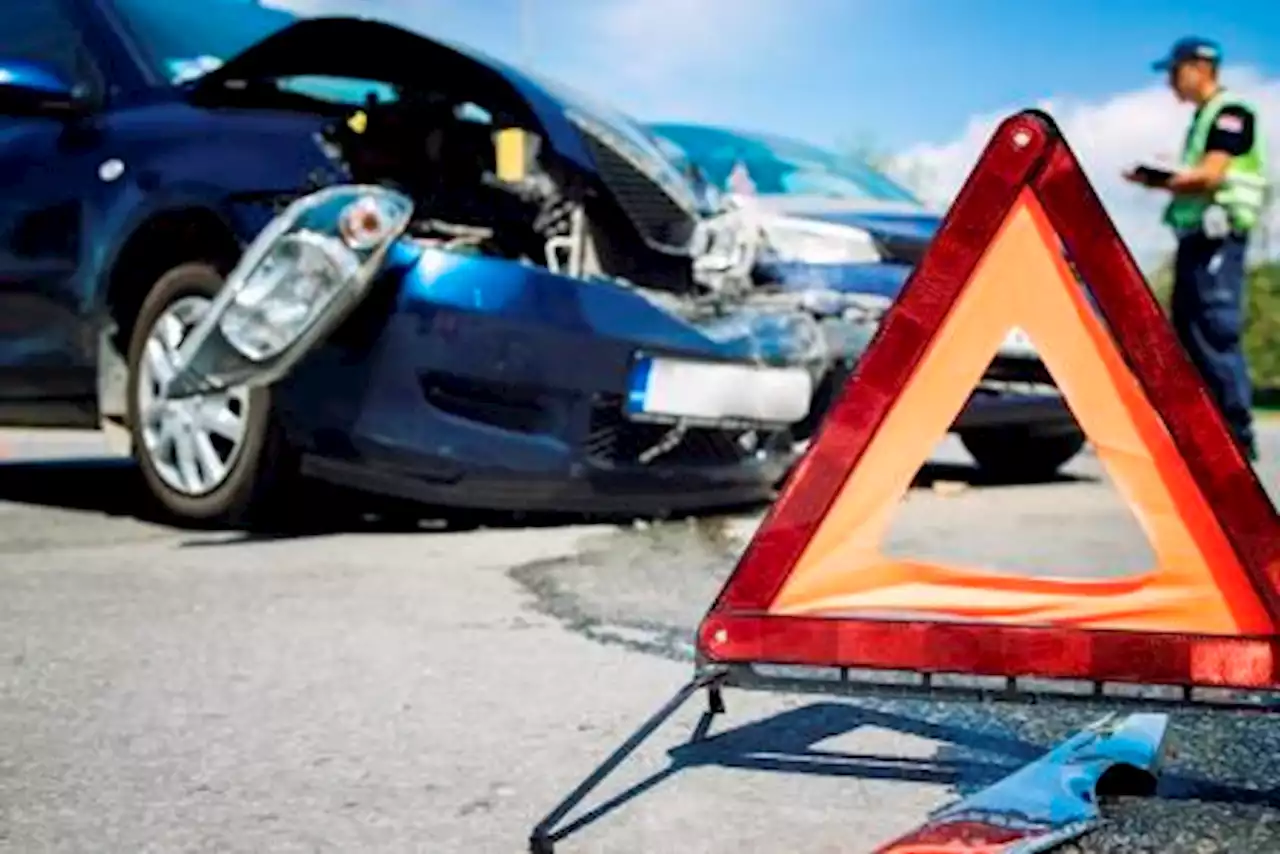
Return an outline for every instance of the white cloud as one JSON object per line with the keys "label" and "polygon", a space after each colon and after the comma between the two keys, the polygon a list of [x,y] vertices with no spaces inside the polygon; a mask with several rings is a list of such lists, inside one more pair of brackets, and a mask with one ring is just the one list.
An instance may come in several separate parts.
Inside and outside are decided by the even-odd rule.
{"label": "white cloud", "polygon": [[[1138,161],[1155,159],[1175,161],[1191,114],[1186,107],[1178,104],[1166,87],[1157,85],[1091,102],[1068,98],[1052,98],[1035,105],[1053,115],[1133,253],[1141,262],[1150,263],[1171,249],[1174,241],[1159,221],[1165,195],[1128,184],[1120,178],[1121,172]],[[895,158],[890,169],[917,187],[926,200],[941,206],[949,205],[1000,121],[1017,110],[1016,106],[1000,113],[971,118],[963,132],[949,143],[916,145]],[[1225,83],[1256,102],[1269,143],[1272,171],[1280,181],[1280,78],[1266,78],[1248,68],[1224,71]],[[1280,203],[1272,208],[1268,229],[1270,254],[1280,254]],[[1263,241],[1258,239],[1254,248],[1261,248]]]}
{"label": "white cloud", "polygon": [[[548,35],[540,35],[539,65],[549,73],[611,102],[640,118],[693,119],[711,122],[729,121],[749,93],[744,82],[760,69],[761,56],[778,56],[779,45],[804,43],[806,25],[787,0],[576,0],[528,0],[543,9],[557,8],[556,14],[578,37],[560,58],[551,56]],[[539,33],[554,32],[553,25],[539,21]],[[808,0],[813,5],[829,0]]]}

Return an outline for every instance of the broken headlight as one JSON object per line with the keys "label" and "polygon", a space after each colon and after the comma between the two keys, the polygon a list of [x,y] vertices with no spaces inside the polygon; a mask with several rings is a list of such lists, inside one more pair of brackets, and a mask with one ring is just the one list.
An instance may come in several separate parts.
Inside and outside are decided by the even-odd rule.
{"label": "broken headlight", "polygon": [[414,207],[409,197],[379,186],[347,185],[328,188],[297,199],[256,237],[198,326],[184,340],[178,352],[177,371],[166,392],[170,398],[243,385],[265,385],[282,377],[313,345],[336,326],[364,296],[393,242],[405,231]]}
{"label": "broken headlight", "polygon": [[354,253],[336,239],[311,232],[301,232],[282,237],[270,250],[236,293],[219,322],[220,332],[236,350],[253,362],[262,362],[284,351],[349,281],[358,275],[359,262]]}

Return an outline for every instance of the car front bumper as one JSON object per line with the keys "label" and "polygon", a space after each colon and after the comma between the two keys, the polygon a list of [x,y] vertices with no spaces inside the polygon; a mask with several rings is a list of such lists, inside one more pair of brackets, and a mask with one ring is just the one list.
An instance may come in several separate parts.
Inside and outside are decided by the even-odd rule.
{"label": "car front bumper", "polygon": [[544,272],[478,258],[465,266],[473,272],[462,279],[462,268],[430,269],[439,259],[425,258],[394,271],[337,331],[273,388],[279,417],[308,474],[359,489],[447,507],[532,511],[662,513],[770,500],[774,486],[795,459],[790,432],[780,425],[655,422],[651,412],[635,413],[637,355],[719,360],[728,365],[754,363],[725,355],[725,349],[615,288],[549,276]]}

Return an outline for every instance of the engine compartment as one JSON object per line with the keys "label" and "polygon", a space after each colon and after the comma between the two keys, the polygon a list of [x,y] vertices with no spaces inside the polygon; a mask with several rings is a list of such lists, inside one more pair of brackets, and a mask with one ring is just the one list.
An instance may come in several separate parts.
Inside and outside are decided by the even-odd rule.
{"label": "engine compartment", "polygon": [[[729,291],[742,296],[753,287],[750,276],[754,249],[743,223],[728,216],[698,219],[682,251],[653,244],[606,186],[598,186],[547,151],[537,131],[514,110],[490,104],[483,106],[446,92],[403,89],[388,103],[369,98],[364,105],[334,119],[322,133],[322,145],[352,182],[380,184],[397,189],[415,200],[416,212],[409,238],[533,264],[576,278],[607,278],[635,287],[697,299]],[[648,181],[640,168],[615,163],[612,169],[631,168],[635,185]]]}
{"label": "engine compartment", "polygon": [[[404,91],[390,104],[369,99],[364,106],[333,122],[321,133],[326,150],[353,182],[379,184],[396,189],[414,200],[417,213],[409,228],[410,238],[452,246],[467,245],[495,257],[546,264],[547,243],[570,229],[573,204],[537,158],[538,140],[520,127],[496,127],[492,115],[470,103],[458,103],[440,93]],[[518,147],[521,161],[513,165],[510,156],[502,158],[500,138]]]}

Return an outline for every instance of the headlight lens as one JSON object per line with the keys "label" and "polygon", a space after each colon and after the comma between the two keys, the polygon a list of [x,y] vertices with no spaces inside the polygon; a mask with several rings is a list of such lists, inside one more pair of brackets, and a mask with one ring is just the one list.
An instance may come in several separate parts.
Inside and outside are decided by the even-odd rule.
{"label": "headlight lens", "polygon": [[292,216],[285,214],[258,241],[263,250],[245,263],[245,271],[233,276],[230,298],[217,324],[226,341],[248,360],[261,363],[278,355],[300,339],[312,327],[321,322],[331,304],[340,299],[352,299],[362,283],[372,276],[385,248],[403,231],[413,210],[409,198],[381,187],[334,187],[300,201]]}
{"label": "headlight lens", "polygon": [[250,360],[261,361],[285,349],[359,271],[359,258],[338,239],[310,232],[298,232],[279,240],[247,278],[221,318],[220,328],[227,341]]}
{"label": "headlight lens", "polygon": [[783,262],[798,262],[818,264],[875,263],[883,260],[874,240],[866,231],[856,228],[788,218],[767,222],[764,226],[765,236],[776,260]]}

